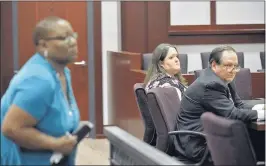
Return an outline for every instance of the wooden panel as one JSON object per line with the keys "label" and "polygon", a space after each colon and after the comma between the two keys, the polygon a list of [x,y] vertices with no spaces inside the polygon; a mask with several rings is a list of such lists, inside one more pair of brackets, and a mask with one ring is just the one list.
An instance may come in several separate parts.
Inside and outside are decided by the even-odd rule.
{"label": "wooden panel", "polygon": [[[165,42],[169,42],[168,37],[168,26],[170,22],[170,18],[168,17],[168,13],[170,9],[168,3],[169,2],[148,2],[148,27],[148,52],[152,52],[158,44]],[[174,44],[180,44],[178,43],[171,43]]]}
{"label": "wooden panel", "polygon": [[[134,52],[139,52],[146,53],[147,51],[147,21],[147,2],[142,2],[126,1],[122,1],[121,4],[121,23],[122,29],[121,27],[122,35],[121,33],[122,41],[122,45],[123,51],[130,51],[134,50]],[[134,43],[136,44],[131,44]]]}
{"label": "wooden panel", "polygon": [[6,90],[10,81],[13,76],[14,67],[13,64],[13,46],[12,27],[12,3],[11,1],[9,2],[0,2],[1,4],[1,66],[0,70],[1,74],[1,98],[2,96]]}
{"label": "wooden panel", "polygon": [[[240,24],[234,25],[236,24],[228,25],[216,25],[216,3],[215,1],[211,1],[210,6],[211,14],[210,12],[211,18],[211,24],[209,25],[186,25],[182,26],[178,25],[169,25],[168,31],[169,35],[173,36],[184,35],[217,35],[232,34],[232,35],[236,34],[249,35],[254,34],[258,34],[262,35],[265,34],[265,25],[263,24]],[[168,16],[170,19],[170,10],[169,11],[169,16]],[[170,4],[168,1],[168,3],[170,9]],[[259,41],[263,43],[263,40]]]}
{"label": "wooden panel", "polygon": [[19,68],[21,68],[24,64],[35,52],[34,44],[33,43],[32,36],[33,30],[36,24],[38,19],[36,14],[37,14],[36,8],[37,6],[37,2],[17,2],[18,7],[18,35],[19,63]]}
{"label": "wooden panel", "polygon": [[[58,13],[61,12],[61,14],[65,14],[65,18],[72,24],[74,31],[78,32],[79,36],[78,41],[78,46],[79,52],[78,56],[77,61],[81,61],[83,60],[87,62],[88,64],[88,51],[87,42],[88,44],[87,35],[87,20],[86,16],[87,8],[86,1],[74,2],[68,1],[70,2],[58,2],[62,5]],[[89,118],[89,112],[88,91],[89,93],[88,86],[89,81],[88,74],[88,66],[79,66],[75,65],[71,64],[73,65],[69,65],[72,75],[72,84],[75,95],[79,109],[80,110],[81,120],[88,120]],[[56,13],[56,9],[60,7],[61,6],[55,6],[55,11]],[[77,12],[72,12],[74,11],[79,11]]]}
{"label": "wooden panel", "polygon": [[215,1],[211,1],[210,3],[210,7],[211,13],[210,12],[211,18],[210,16],[211,21],[211,25],[212,25],[216,24],[216,2]]}
{"label": "wooden panel", "polygon": [[[74,4],[81,4],[79,3],[64,2],[48,1],[38,1],[40,2],[36,2],[36,8],[37,12],[36,13],[36,17],[38,21],[43,19],[44,18],[48,16],[57,16],[65,19],[69,19],[69,17],[67,16],[75,15],[76,12],[72,12],[68,10],[77,11],[73,9],[77,9]],[[77,13],[81,12],[85,9],[82,8],[86,8],[86,4],[84,7],[80,6],[81,8]],[[70,15],[67,13],[71,12],[71,14]],[[69,5],[71,4],[74,5],[74,6]],[[85,4],[87,3],[83,3],[83,5]],[[70,7],[72,8],[69,8]]]}
{"label": "wooden panel", "polygon": [[264,34],[265,32],[264,25],[262,24],[247,24],[249,25],[243,24],[238,24],[234,25],[190,25],[186,25],[170,26],[168,30],[168,32],[170,36],[187,35],[219,35],[238,34],[251,34],[249,35],[256,34]]}
{"label": "wooden panel", "polygon": [[129,63],[129,68],[132,69],[141,69],[142,57],[141,59],[142,55],[140,55],[140,53],[125,52],[121,52],[122,57],[123,56],[127,56],[125,57],[130,60],[126,61],[124,61]]}
{"label": "wooden panel", "polygon": [[96,125],[96,133],[98,138],[103,137],[103,108],[102,85],[102,54],[101,27],[101,1],[97,2],[95,0],[94,5],[94,45],[95,57],[94,55],[95,61],[95,103],[96,101],[95,105]]}
{"label": "wooden panel", "polygon": [[[174,44],[217,44],[240,43],[264,43],[265,40],[264,31],[262,33],[261,29],[256,28],[261,28],[261,24],[259,27],[255,27],[247,33],[245,30],[240,33],[235,33],[236,31],[232,31],[233,27],[228,27],[227,33],[216,32],[214,27],[210,33],[205,31],[205,35],[202,31],[199,35],[200,30],[204,30],[207,26],[191,26],[191,27],[185,26],[183,30],[185,29],[187,30],[182,34],[177,31],[171,31],[171,36],[168,31],[169,29],[169,11],[170,5],[169,7],[169,2],[148,2],[148,27],[157,27],[148,29],[149,33],[149,41],[148,39],[149,46],[148,50],[151,51],[161,42],[168,42]],[[192,35],[188,35],[189,29],[185,28],[192,28],[191,30]],[[220,29],[226,28],[221,26]],[[163,21],[157,21],[161,19]],[[192,33],[194,29],[195,33]],[[240,32],[241,29],[237,31]],[[173,34],[177,33],[179,34]],[[178,26],[181,27],[183,26]]]}
{"label": "wooden panel", "polygon": [[[122,27],[122,50],[132,52],[152,52],[157,45],[164,42],[180,45],[205,44],[222,44],[245,43],[265,43],[265,36],[264,25],[224,25],[214,26],[210,25],[194,26],[170,26],[170,5],[169,1],[148,1],[146,2],[123,2],[121,7]],[[210,4],[212,8],[211,13],[211,24],[216,24],[215,8],[214,1]],[[132,11],[137,11],[133,13]]]}
{"label": "wooden panel", "polygon": [[[142,137],[143,133],[136,130],[136,126],[136,122],[140,119],[140,115],[136,104],[134,95],[133,86],[135,82],[135,77],[131,75],[130,68],[130,60],[129,56],[125,53],[117,52],[108,52],[110,66],[111,76],[111,87],[113,92],[110,99],[112,103],[113,109],[112,115],[110,115],[113,119],[110,121],[114,123],[111,125],[116,125],[132,134],[137,137]],[[137,126],[141,127],[142,123],[137,123]],[[142,82],[144,79],[140,78],[139,82]]]}
{"label": "wooden panel", "polygon": [[255,72],[257,73],[251,73],[252,79],[252,97],[255,98],[265,98],[265,73],[257,72],[259,73]]}

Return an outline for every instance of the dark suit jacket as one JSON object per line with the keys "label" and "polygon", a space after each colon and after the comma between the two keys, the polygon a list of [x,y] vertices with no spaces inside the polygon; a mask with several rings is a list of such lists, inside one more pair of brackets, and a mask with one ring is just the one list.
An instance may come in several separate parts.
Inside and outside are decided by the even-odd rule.
{"label": "dark suit jacket", "polygon": [[[180,113],[177,118],[177,130],[188,130],[202,132],[203,130],[200,120],[201,115],[205,112],[212,112],[217,115],[225,117],[231,119],[238,119],[246,122],[258,119],[257,118],[257,112],[253,110],[249,109],[244,109],[244,104],[236,93],[234,81],[228,84],[227,84],[222,80],[209,68],[206,68],[200,75],[188,88],[184,93],[181,103]],[[196,161],[200,160],[206,148],[206,143],[204,139],[200,137],[196,136],[181,135],[177,137],[178,146],[177,150],[184,155],[190,159]]]}

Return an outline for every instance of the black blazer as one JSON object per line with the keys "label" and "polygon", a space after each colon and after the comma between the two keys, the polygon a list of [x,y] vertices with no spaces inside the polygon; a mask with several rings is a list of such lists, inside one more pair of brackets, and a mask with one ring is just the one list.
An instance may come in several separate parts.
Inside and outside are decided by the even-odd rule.
{"label": "black blazer", "polygon": [[[222,80],[209,68],[208,68],[201,72],[200,77],[193,82],[184,93],[181,102],[181,109],[178,115],[177,120],[177,130],[186,130],[202,132],[203,128],[200,119],[201,115],[205,112],[211,112],[217,115],[225,117],[231,119],[237,119],[241,120],[245,122],[252,121],[257,119],[257,111],[249,109],[244,109],[244,104],[236,93],[234,81],[228,84],[227,84]],[[189,135],[181,135],[177,136],[178,148],[177,148],[179,152],[192,160],[196,161],[200,160],[206,148],[206,143],[204,139],[199,137]]]}

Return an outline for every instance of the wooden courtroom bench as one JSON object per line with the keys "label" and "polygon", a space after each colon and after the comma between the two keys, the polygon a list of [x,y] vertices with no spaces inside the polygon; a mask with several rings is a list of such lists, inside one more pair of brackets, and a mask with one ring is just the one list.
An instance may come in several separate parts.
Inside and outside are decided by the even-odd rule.
{"label": "wooden courtroom bench", "polygon": [[[112,103],[112,112],[108,113],[111,118],[111,125],[116,125],[133,135],[141,139],[143,138],[144,128],[140,113],[139,113],[135,98],[134,93],[133,87],[135,83],[142,83],[145,77],[146,72],[141,69],[142,58],[140,53],[120,52],[116,52],[108,51],[108,61],[109,71],[108,75],[110,78],[110,83],[108,88],[111,90],[111,95],[108,100]],[[264,80],[265,74],[257,72],[255,73],[251,73],[252,77],[252,98],[265,98],[265,78]],[[194,80],[194,74],[185,74],[183,76],[187,79],[189,86]]]}
{"label": "wooden courtroom bench", "polygon": [[119,128],[115,126],[107,126],[109,127],[104,127],[104,133],[110,143],[110,165],[183,165],[185,164],[179,161],[178,161],[164,153],[138,139],[130,134]]}

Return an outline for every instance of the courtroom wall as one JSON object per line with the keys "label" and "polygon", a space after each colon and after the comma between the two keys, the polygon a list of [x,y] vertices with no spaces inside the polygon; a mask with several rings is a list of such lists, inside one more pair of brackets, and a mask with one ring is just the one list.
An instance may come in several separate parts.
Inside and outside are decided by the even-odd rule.
{"label": "courtroom wall", "polygon": [[[232,4],[217,2],[214,5],[213,2],[194,2],[176,1],[172,2],[121,2],[122,50],[126,51],[146,53],[147,52],[152,52],[159,43],[166,42],[178,45],[181,53],[187,53],[189,57],[188,71],[200,69],[200,65],[198,62],[200,59],[200,52],[210,51],[215,47],[222,44],[229,44],[236,48],[237,51],[243,51],[245,54],[245,66],[249,68],[254,72],[261,67],[259,56],[259,51],[264,51],[265,33],[264,15],[265,7],[264,2],[235,2]],[[232,16],[228,20],[228,12]],[[230,12],[224,10],[229,8],[230,8]]]}
{"label": "courtroom wall", "polygon": [[[196,70],[201,68],[200,57],[200,52],[210,51],[215,47],[221,44],[229,44],[234,47],[237,51],[243,51],[245,54],[245,66],[254,71],[261,67],[259,56],[259,52],[264,50],[265,32],[261,30],[261,24],[263,19],[260,14],[262,9],[264,14],[265,7],[250,13],[259,15],[258,20],[255,20],[248,31],[244,31],[245,27],[246,22],[251,20],[245,16],[246,20],[238,15],[231,19],[237,19],[240,25],[236,25],[237,30],[231,29],[236,27],[229,27],[225,33],[226,34],[211,32],[212,33],[201,31],[197,32],[192,26],[192,32],[176,33],[170,30],[176,30],[175,25],[171,26],[170,18],[174,13],[171,12],[170,2],[154,2],[142,1],[136,2],[131,1],[127,2],[102,2],[102,60],[103,82],[103,100],[104,124],[111,124],[108,111],[112,111],[112,107],[108,100],[112,91],[107,86],[109,85],[107,72],[108,68],[107,63],[107,50],[116,51],[120,50],[125,51],[143,53],[152,52],[153,50],[159,43],[166,42],[179,45],[178,46],[180,53],[188,53],[188,71]],[[214,10],[202,14],[204,15],[209,16],[211,20],[204,24],[218,24],[225,20],[225,16],[221,6],[216,8],[217,12],[222,11],[214,19]],[[198,19],[200,18],[192,16],[190,22],[185,23],[192,25],[196,23],[199,24]],[[236,14],[243,13],[240,7],[228,12]],[[175,22],[185,22],[187,14],[182,14],[183,21],[178,20]],[[254,4],[251,11],[259,5]],[[207,19],[203,17],[200,21],[204,22]],[[228,20],[229,24],[230,24],[232,20]],[[194,2],[186,2],[189,3],[196,3]],[[204,30],[204,26],[203,28],[199,30]]]}
{"label": "courtroom wall", "polygon": [[[250,25],[257,26],[265,23],[265,2],[261,1],[251,2],[215,2],[215,9],[209,5],[212,3],[208,1],[194,2],[170,1],[170,25],[186,26],[187,25],[208,25],[213,24],[212,21],[213,21],[218,25],[230,25],[234,24],[243,26],[247,24]],[[264,50],[264,43],[255,43],[251,40],[243,44],[239,44],[235,42],[231,42],[233,47],[237,50],[245,53],[245,67],[250,68],[252,72],[254,72],[261,68],[261,65],[259,57],[259,52]],[[218,43],[213,45],[179,45],[180,52],[188,53],[188,70],[190,71],[194,70],[201,69],[201,64],[196,62],[200,61],[200,52],[206,52],[218,46]],[[213,10],[215,10],[215,18],[212,18],[213,14],[212,13]]]}
{"label": "courtroom wall", "polygon": [[103,122],[105,125],[109,124],[109,119],[112,119],[111,115],[112,107],[110,100],[107,99],[110,98],[111,92],[112,94],[111,89],[108,89],[108,85],[110,85],[110,82],[108,82],[110,76],[108,75],[107,75],[109,67],[107,62],[108,60],[107,51],[117,51],[121,50],[121,35],[120,37],[121,32],[120,28],[121,28],[120,7],[120,2],[118,1],[112,1],[108,2],[106,1],[102,1],[101,4],[101,17],[102,45],[102,82],[103,86],[102,89],[102,93],[103,99],[102,97],[103,105]]}

